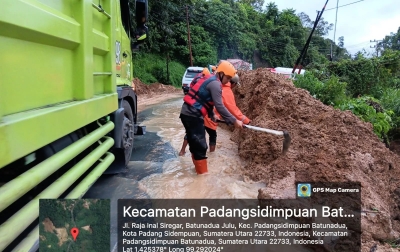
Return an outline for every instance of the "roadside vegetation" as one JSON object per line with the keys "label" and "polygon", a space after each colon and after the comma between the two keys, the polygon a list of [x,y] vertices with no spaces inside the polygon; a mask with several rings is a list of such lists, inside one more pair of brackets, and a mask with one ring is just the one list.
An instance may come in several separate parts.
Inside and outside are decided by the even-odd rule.
{"label": "roadside vegetation", "polygon": [[[278,5],[272,2],[268,3],[263,0],[183,0],[173,0],[169,1],[150,1],[148,22],[149,32],[149,39],[140,52],[134,54],[135,69],[133,74],[145,83],[159,82],[180,87],[183,73],[190,64],[186,7],[189,21],[193,66],[204,66],[217,63],[220,59],[239,58],[253,64],[253,69],[260,67],[293,67],[307,39],[314,24],[314,13],[311,17],[306,13],[298,13],[293,9],[280,10]],[[400,26],[398,31],[386,36],[377,46],[377,54],[369,55],[364,50],[351,55],[347,49],[356,45],[345,45],[345,38],[339,34],[337,42],[325,37],[333,29],[333,25],[326,21],[322,17],[317,26],[302,65],[307,70],[305,76],[298,76],[294,83],[298,87],[308,90],[313,96],[326,104],[342,110],[350,110],[364,121],[371,122],[377,135],[388,144],[391,140],[400,138]],[[334,59],[329,59],[331,45]]]}
{"label": "roadside vegetation", "polygon": [[354,59],[344,59],[326,64],[311,66],[304,76],[297,75],[294,83],[297,87],[305,89],[309,91],[311,95],[320,100],[326,105],[330,105],[342,110],[350,110],[364,121],[371,123],[377,136],[389,146],[390,141],[399,137],[400,125],[400,51],[389,48],[384,48],[380,57],[366,58],[363,54],[359,55]]}
{"label": "roadside vegetation", "polygon": [[165,84],[170,84],[176,87],[180,88],[183,74],[187,68],[183,64],[175,60],[168,63],[168,69],[166,68],[166,60],[156,54],[146,54],[140,53],[133,56],[134,67],[133,72],[134,76],[140,79],[144,83],[148,84],[157,82]]}
{"label": "roadside vegetation", "polygon": [[[190,64],[190,56],[188,38],[188,26],[186,12],[187,5],[193,66],[205,66],[218,63],[219,59],[238,58],[253,63],[253,68],[273,66],[292,66],[296,60],[306,41],[313,24],[314,17],[310,17],[305,13],[296,14],[296,10],[290,9],[280,11],[276,3],[269,3],[263,10],[264,0],[241,0],[237,1],[229,0],[172,0],[170,1],[149,1],[149,13],[147,26],[149,27],[149,39],[140,51],[134,54],[135,69],[133,73],[145,83],[160,82],[166,84],[181,85],[181,79],[185,70]],[[323,38],[334,26],[321,18],[304,62],[305,66],[312,62],[320,64],[328,62],[326,51],[331,45],[331,40]],[[333,44],[333,48],[339,56],[350,58],[343,47]],[[131,6],[134,7],[134,1],[131,0]],[[339,39],[343,45],[344,38]]]}

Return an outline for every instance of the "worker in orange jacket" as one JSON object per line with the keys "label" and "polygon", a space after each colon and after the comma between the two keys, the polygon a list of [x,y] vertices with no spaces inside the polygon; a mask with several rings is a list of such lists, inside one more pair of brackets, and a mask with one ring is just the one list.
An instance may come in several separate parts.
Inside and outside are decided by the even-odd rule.
{"label": "worker in orange jacket", "polygon": [[215,74],[216,72],[216,66],[212,66],[211,69],[212,67],[212,74]]}
{"label": "worker in orange jacket", "polygon": [[[245,124],[250,124],[251,120],[245,116],[243,114],[238,107],[237,107],[232,89],[238,85],[240,85],[239,78],[236,74],[231,80],[231,81],[224,85],[222,85],[222,98],[224,105],[228,110],[236,119],[241,121]],[[214,122],[210,117],[206,116],[204,118],[204,125],[207,132],[209,136],[209,140],[210,152],[214,152],[216,147],[217,131],[216,133],[218,123]],[[179,153],[180,157],[185,154],[185,150],[187,146],[187,138],[186,135],[181,149]],[[215,115],[220,118],[219,113],[214,109]]]}

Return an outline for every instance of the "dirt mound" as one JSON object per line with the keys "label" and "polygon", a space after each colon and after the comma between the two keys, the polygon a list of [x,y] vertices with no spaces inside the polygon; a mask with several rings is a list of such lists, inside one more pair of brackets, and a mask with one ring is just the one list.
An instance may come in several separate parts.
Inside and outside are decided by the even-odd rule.
{"label": "dirt mound", "polygon": [[138,79],[139,78],[134,78],[133,82],[135,85],[135,89],[138,96],[147,95],[145,96],[152,97],[150,96],[166,93],[174,93],[181,92],[181,90],[174,87],[170,85],[166,85],[159,83],[153,83],[149,85],[145,84]]}
{"label": "dirt mound", "polygon": [[252,179],[265,181],[269,186],[289,176],[291,172],[295,172],[295,182],[338,182],[357,181],[362,183],[362,209],[368,211],[376,208],[380,213],[372,214],[362,214],[362,237],[363,251],[369,251],[376,243],[380,251],[390,251],[387,245],[380,245],[378,241],[398,238],[400,229],[400,175],[400,157],[387,149],[374,133],[371,124],[363,122],[349,111],[344,112],[325,105],[313,97],[305,90],[296,88],[290,80],[276,74],[271,73],[265,69],[258,69],[254,71],[239,72],[240,80],[242,85],[234,90],[238,107],[252,120],[251,125],[280,130],[286,129],[291,133],[292,143],[286,156],[281,155],[283,138],[272,135],[249,130],[235,130],[231,139],[239,143],[239,155],[251,162],[245,169],[245,174]]}

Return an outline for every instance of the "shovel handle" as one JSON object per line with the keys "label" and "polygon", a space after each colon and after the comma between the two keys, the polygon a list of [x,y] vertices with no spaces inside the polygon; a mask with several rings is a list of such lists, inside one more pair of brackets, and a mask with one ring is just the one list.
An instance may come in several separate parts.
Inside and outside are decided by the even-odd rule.
{"label": "shovel handle", "polygon": [[268,129],[258,127],[247,125],[242,125],[246,128],[252,129],[258,131],[260,131],[276,135],[280,135],[280,136],[284,135],[284,132],[283,131],[279,131]]}
{"label": "shovel handle", "polygon": [[[243,127],[251,129],[258,131],[260,131],[272,134],[282,136],[286,134],[282,131],[278,131],[264,128],[252,126],[243,124]],[[225,121],[221,120],[217,120],[217,122],[223,123],[227,123]]]}

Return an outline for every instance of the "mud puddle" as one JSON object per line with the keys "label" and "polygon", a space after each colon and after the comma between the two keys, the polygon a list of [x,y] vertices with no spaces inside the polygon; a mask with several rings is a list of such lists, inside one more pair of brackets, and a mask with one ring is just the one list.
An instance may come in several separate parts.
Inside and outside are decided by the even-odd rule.
{"label": "mud puddle", "polygon": [[185,133],[183,126],[179,118],[180,109],[182,105],[182,99],[177,99],[154,108],[151,114],[155,115],[145,119],[142,124],[146,126],[146,131],[151,132],[155,132],[166,141],[168,141],[175,149],[177,158],[171,159],[164,163],[162,173],[154,174],[140,181],[143,190],[147,192],[151,198],[183,198],[187,199],[194,198],[251,198],[256,199],[258,194],[258,189],[265,187],[264,183],[251,182],[242,176],[240,170],[246,165],[239,157],[237,153],[237,145],[229,139],[229,132],[219,128],[216,134],[218,134],[216,152],[212,153],[208,153],[208,164],[209,174],[200,176],[196,174],[194,168],[188,147],[187,146],[185,156],[179,157],[178,152],[180,151]]}

